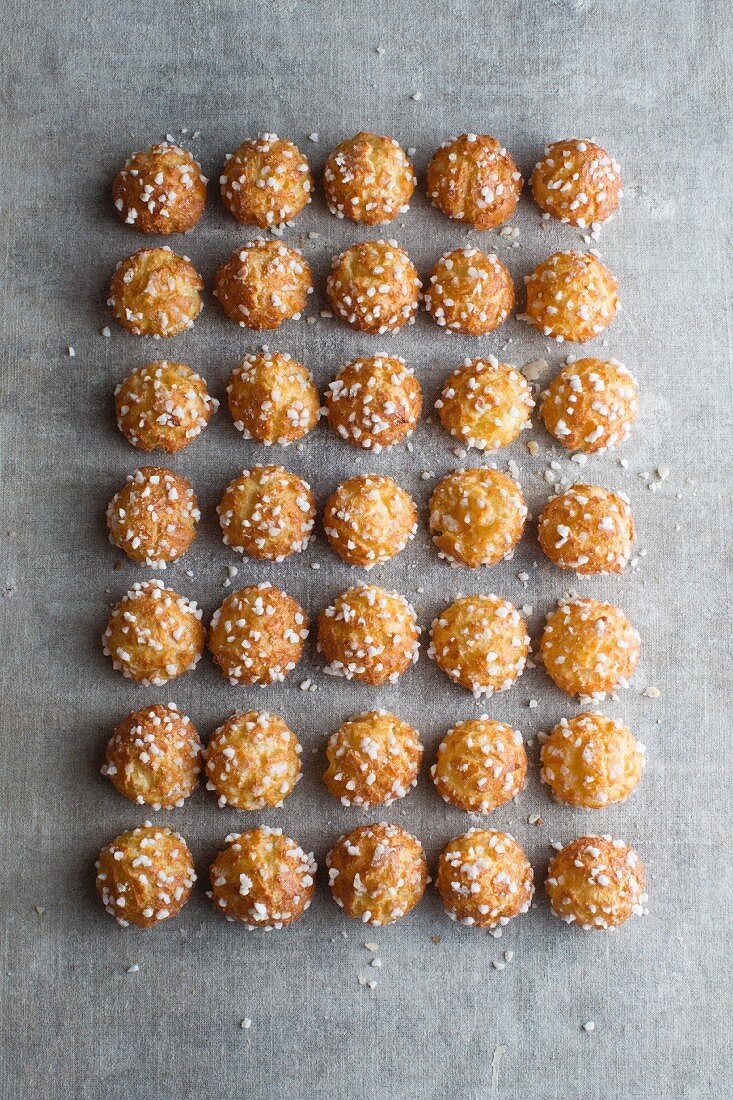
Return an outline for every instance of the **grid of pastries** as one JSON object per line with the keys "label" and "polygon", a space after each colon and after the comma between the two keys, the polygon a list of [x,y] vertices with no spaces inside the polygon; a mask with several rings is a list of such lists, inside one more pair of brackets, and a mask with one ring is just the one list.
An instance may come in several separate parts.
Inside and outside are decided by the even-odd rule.
{"label": "grid of pastries", "polygon": [[[311,630],[311,613],[267,579],[232,592],[214,613],[206,631],[198,605],[158,580],[142,580],[115,603],[103,635],[103,651],[126,679],[157,687],[195,668],[205,648],[233,687],[280,684],[298,666]],[[301,740],[278,713],[235,710],[203,743],[195,726],[173,703],[151,703],[124,717],[109,740],[102,773],[123,797],[156,811],[182,807],[204,777],[220,808],[247,813],[283,805],[301,778]],[[382,351],[344,363],[321,399],[306,364],[266,346],[234,366],[226,392],[232,424],[253,446],[300,447],[322,417],[344,445],[378,454],[407,441],[423,414],[423,389],[413,364]],[[312,200],[316,187],[308,160],[293,142],[269,133],[244,141],[220,171],[221,202],[236,221],[275,234],[246,241],[219,267],[212,290],[225,316],[256,332],[301,319],[315,286],[311,268],[301,251],[279,239]],[[517,290],[506,266],[494,253],[466,243],[445,253],[422,279],[405,249],[393,238],[356,242],[333,258],[325,289],[335,316],[370,340],[414,324],[420,305],[443,330],[478,339],[503,325],[516,307]],[[281,929],[301,918],[313,899],[317,861],[281,830],[266,825],[231,834],[210,868],[210,899],[224,916],[251,929]],[[406,596],[364,581],[339,593],[313,620],[324,672],[373,687],[398,681],[419,658],[421,623]],[[530,519],[520,484],[491,465],[453,470],[434,484],[426,526],[440,557],[457,569],[485,570],[512,556]],[[325,860],[332,899],[349,916],[376,926],[407,918],[431,881],[421,842],[401,826],[381,822],[360,825],[334,843]],[[620,607],[589,598],[564,598],[549,615],[534,655],[559,689],[587,704],[628,685],[639,656],[640,636]],[[522,612],[502,597],[485,592],[455,599],[434,618],[424,649],[448,678],[480,699],[511,689],[532,657]],[[628,799],[642,776],[645,748],[624,724],[593,710],[565,719],[541,737],[541,777],[558,803],[594,810]],[[405,798],[418,782],[424,751],[420,733],[401,717],[380,709],[358,712],[328,736],[323,784],[341,806],[367,809]],[[96,864],[101,903],[119,922],[148,928],[179,913],[197,879],[191,852],[179,833],[148,822],[108,843]],[[274,564],[307,550],[318,524],[316,499],[309,483],[281,465],[251,465],[226,485],[217,510],[223,543],[247,559]],[[515,837],[496,829],[472,827],[449,842],[437,863],[435,882],[448,917],[464,925],[494,928],[527,911],[535,894],[533,870]],[[544,884],[554,914],[585,929],[610,929],[645,911],[647,878],[638,854],[618,838],[589,833],[555,852]],[[638,411],[638,386],[631,372],[615,359],[570,357],[540,398],[539,417],[557,444],[582,455],[602,452],[626,441]],[[458,722],[445,733],[429,770],[438,796],[466,814],[487,816],[522,795],[529,765],[522,732],[484,715]],[[601,485],[577,483],[547,502],[536,525],[539,546],[552,566],[581,575],[621,574],[631,559],[634,527],[629,498]],[[193,543],[201,513],[193,484],[165,467],[142,467],[129,475],[106,509],[110,541],[140,566],[162,570],[181,558]],[[465,448],[489,453],[511,445],[531,423],[536,397],[521,370],[488,354],[466,360],[447,375],[435,407],[441,427]],[[186,364],[157,359],[134,370],[114,393],[118,427],[133,448],[175,454],[195,441],[219,406],[202,377]],[[444,142],[427,167],[426,196],[446,217],[481,233],[510,221],[525,182],[510,152],[490,135],[464,134]],[[320,521],[330,547],[351,569],[366,571],[407,551],[422,518],[409,492],[384,473],[363,472],[333,488]],[[594,251],[556,251],[525,277],[524,312],[516,314],[553,341],[583,343],[603,335],[619,308],[617,280]],[[192,328],[203,308],[204,282],[191,260],[167,246],[140,248],[118,263],[107,299],[115,320],[133,337],[170,338]],[[326,160],[322,183],[331,215],[376,227],[407,212],[418,181],[408,154],[394,138],[363,131],[341,142]],[[205,212],[207,179],[189,152],[167,141],[130,157],[113,182],[113,205],[123,225],[146,235],[190,232]],[[595,142],[574,139],[548,145],[530,177],[531,192],[544,218],[593,231],[615,214],[623,193],[619,165]]]}

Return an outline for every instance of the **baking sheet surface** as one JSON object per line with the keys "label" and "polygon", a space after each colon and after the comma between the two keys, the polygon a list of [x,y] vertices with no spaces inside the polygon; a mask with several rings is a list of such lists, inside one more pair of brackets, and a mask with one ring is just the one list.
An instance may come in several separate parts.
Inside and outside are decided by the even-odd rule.
{"label": "baking sheet surface", "polygon": [[[704,1098],[726,1096],[730,1063],[730,283],[730,14],[725,3],[517,3],[175,3],[16,4],[6,4],[2,166],[2,561],[3,709],[1,843],[3,1034],[1,1096],[147,1099],[172,1096],[425,1098]],[[534,767],[525,793],[489,821],[525,844],[541,884],[552,841],[601,830],[635,844],[648,867],[651,916],[607,936],[583,935],[552,918],[543,896],[498,939],[449,924],[432,889],[411,918],[389,929],[363,929],[336,910],[322,881],[306,919],[283,934],[251,935],[219,918],[200,888],[178,919],[148,934],[118,929],[97,904],[92,863],[101,845],[146,817],[98,774],[106,739],[125,713],[150,701],[175,700],[205,735],[239,705],[283,714],[304,743],[304,779],[281,810],[252,816],[292,834],[321,860],[338,834],[367,820],[399,821],[422,840],[432,862],[449,839],[475,822],[436,798],[427,774],[436,747],[451,723],[485,711],[520,728],[528,739],[578,709],[536,668],[511,691],[481,705],[445,679],[425,656],[397,685],[376,689],[323,677],[313,643],[289,682],[260,691],[228,687],[209,661],[165,689],[135,686],[113,673],[97,642],[110,604],[143,574],[106,542],[106,501],[145,457],[128,446],[114,426],[112,389],[130,370],[160,355],[189,362],[221,399],[233,364],[264,341],[226,321],[211,298],[193,331],[163,344],[134,339],[113,326],[104,303],[114,263],[145,242],[116,221],[108,201],[111,179],[128,154],[170,133],[192,147],[212,180],[208,210],[191,235],[167,242],[190,255],[209,286],[218,264],[249,234],[221,209],[215,183],[223,156],[264,128],[296,140],[317,171],[336,142],[362,128],[392,134],[414,153],[421,184],[409,211],[389,229],[426,275],[442,251],[472,241],[498,253],[518,280],[557,248],[584,247],[577,229],[543,223],[526,194],[513,221],[517,239],[468,232],[429,208],[421,182],[431,153],[446,137],[471,129],[500,136],[528,175],[546,140],[593,135],[622,161],[626,193],[620,213],[594,245],[618,278],[624,310],[606,335],[587,350],[625,360],[641,382],[642,412],[630,442],[578,469],[538,426],[492,460],[517,474],[535,515],[553,490],[545,475],[596,481],[629,493],[638,528],[638,565],[624,577],[575,581],[549,567],[530,530],[513,560],[478,574],[449,569],[421,531],[406,552],[368,577],[413,599],[423,626],[458,592],[494,591],[528,607],[533,640],[553,602],[569,588],[618,602],[641,631],[644,650],[633,688],[605,706],[647,743],[648,771],[629,803],[591,816],[551,804]],[[300,449],[264,450],[240,439],[224,407],[193,447],[165,462],[192,480],[204,513],[197,542],[164,578],[211,613],[226,595],[227,564],[239,566],[236,584],[271,578],[313,614],[361,576],[334,557],[320,534],[305,554],[271,567],[240,559],[221,544],[214,508],[229,479],[254,462],[280,461],[309,480],[321,504],[347,473],[390,473],[416,497],[424,519],[431,487],[450,468],[487,462],[474,452],[463,460],[437,424],[422,420],[413,447],[358,456],[322,424]],[[330,217],[319,193],[285,238],[302,246],[318,278],[309,323],[290,323],[264,340],[308,364],[321,388],[353,356],[387,349],[415,365],[429,409],[447,372],[466,355],[493,353],[519,366],[541,357],[556,371],[564,353],[515,320],[481,342],[445,334],[424,316],[392,339],[364,337],[319,316],[329,258],[350,243],[381,234]],[[328,798],[320,782],[325,738],[348,714],[380,705],[418,727],[427,748],[419,789],[386,810],[348,811]],[[192,846],[201,877],[225,835],[251,822],[199,790],[184,808],[158,817],[181,830]],[[382,969],[370,967],[365,942],[378,942]]]}

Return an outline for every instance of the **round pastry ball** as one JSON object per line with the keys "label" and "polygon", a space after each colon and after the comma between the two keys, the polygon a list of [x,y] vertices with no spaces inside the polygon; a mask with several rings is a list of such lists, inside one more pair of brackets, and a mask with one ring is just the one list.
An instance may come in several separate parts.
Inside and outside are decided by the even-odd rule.
{"label": "round pastry ball", "polygon": [[629,370],[615,359],[582,358],[567,364],[554,378],[542,396],[540,414],[549,433],[567,450],[588,453],[598,453],[614,447],[627,439],[638,412],[639,402],[637,381]]}
{"label": "round pastry ball", "polygon": [[219,405],[219,401],[209,395],[205,380],[185,364],[162,361],[157,361],[138,368],[115,388],[116,424],[130,444],[147,453],[159,449],[171,454],[187,447],[201,432]]}
{"label": "round pastry ball", "polygon": [[412,165],[403,148],[393,138],[362,131],[355,136],[340,143],[326,161],[323,180],[326,199],[330,212],[340,218],[346,217],[355,222],[371,226],[390,222],[399,214],[407,212],[416,181]]}
{"label": "round pastry ball", "polygon": [[463,721],[449,730],[439,746],[436,762],[430,770],[437,790],[445,802],[451,803],[466,811],[476,813],[488,813],[514,799],[524,787],[527,768],[527,758],[521,733],[510,726],[482,715],[479,719]]}
{"label": "round pastry ball", "polygon": [[546,148],[543,156],[536,165],[530,182],[535,200],[546,216],[583,228],[609,220],[617,210],[623,192],[619,164],[602,148],[589,140],[572,139],[554,143]]}
{"label": "round pastry ball", "polygon": [[400,357],[380,355],[364,359],[356,359],[343,368],[334,381],[330,383],[325,398],[327,414],[330,426],[347,442],[377,453],[404,440],[415,430],[422,408],[422,389],[413,369]]}
{"label": "round pastry ball", "polygon": [[346,481],[328,498],[324,509],[323,522],[324,531],[333,550],[348,564],[368,569],[391,560],[404,549],[417,532],[418,518],[416,506],[410,495],[391,478],[374,474],[357,476]]}
{"label": "round pastry ball", "polygon": [[449,217],[461,221],[482,231],[497,228],[509,220],[514,213],[523,185],[521,174],[509,153],[495,138],[486,135],[465,134],[444,143],[435,153],[428,167],[426,180],[428,193],[434,205]]}
{"label": "round pastry ball", "polygon": [[229,806],[242,811],[251,811],[269,807],[280,807],[301,777],[300,755],[302,749],[295,735],[278,715],[265,712],[252,711],[247,713],[237,712],[213,732],[205,752],[206,764],[207,788],[217,794],[219,807]]}
{"label": "round pastry ball", "polygon": [[136,803],[149,805],[154,809],[181,807],[197,785],[201,766],[202,745],[197,731],[190,719],[173,704],[156,704],[131,713],[118,725],[107,746],[105,762],[101,770],[123,796]]}
{"label": "round pastry ball", "polygon": [[406,916],[422,898],[429,878],[425,853],[419,841],[400,826],[382,823],[360,827],[341,837],[328,854],[329,884],[335,902],[350,917],[375,926],[388,925]]}
{"label": "round pastry ball", "polygon": [[442,256],[433,269],[424,298],[425,308],[438,325],[450,331],[476,336],[480,336],[493,331],[506,321],[515,304],[515,292],[511,276],[505,265],[493,254],[488,254],[472,248],[452,250]]}
{"label": "round pastry ball", "polygon": [[622,611],[612,605],[590,598],[578,598],[560,604],[556,610],[548,615],[540,646],[540,656],[549,675],[560,688],[569,694],[600,700],[619,687],[627,687],[638,662],[640,643],[639,635]]}
{"label": "round pastry ball", "polygon": [[260,353],[246,356],[241,364],[234,368],[227,389],[229,407],[235,427],[247,439],[252,439],[266,446],[277,444],[285,447],[302,438],[316,426],[320,413],[320,401],[318,391],[307,368],[286,354],[264,350]]}
{"label": "round pastry ball", "polygon": [[513,479],[493,468],[475,468],[467,470],[454,470],[439,482],[431,496],[429,522],[430,532],[441,557],[454,564],[476,568],[482,565],[492,566],[511,556],[522,536],[527,515],[527,509],[521,489]]}
{"label": "round pastry ball", "polygon": [[531,427],[531,411],[534,405],[530,387],[524,376],[513,367],[500,362],[492,355],[484,359],[467,359],[448,376],[435,406],[443,427],[465,447],[489,452],[511,444],[523,430]]}
{"label": "round pastry ball", "polygon": [[318,649],[326,659],[325,673],[376,685],[394,683],[418,658],[420,633],[414,609],[403,596],[372,585],[359,585],[342,593],[333,604],[321,612],[318,624]]}
{"label": "round pastry ball", "polygon": [[409,257],[394,241],[363,241],[334,257],[326,287],[333,311],[355,329],[372,334],[381,334],[397,330],[414,322],[422,286],[417,271]]}
{"label": "round pastry ball", "polygon": [[380,709],[372,711],[346,721],[329,738],[326,749],[328,765],[323,777],[330,794],[345,806],[369,807],[380,804],[388,805],[397,799],[401,799],[416,785],[424,749],[415,729],[394,715]]}
{"label": "round pastry ball", "polygon": [[139,249],[118,264],[110,285],[110,291],[107,303],[112,309],[115,320],[127,331],[135,336],[171,337],[191,328],[203,307],[201,296],[203,281],[188,257],[175,254],[168,246],[156,248]]}
{"label": "round pastry ball", "polygon": [[132,560],[154,568],[165,569],[167,564],[181,558],[193,541],[200,516],[198,501],[192,486],[186,479],[165,468],[143,467],[128,476],[125,486],[115,494],[108,506],[106,515],[110,541]]}
{"label": "round pastry ball", "polygon": [[511,835],[499,831],[473,828],[466,833],[453,839],[439,857],[437,884],[448,917],[464,925],[492,928],[498,925],[505,925],[513,918],[528,911],[534,894],[534,882],[532,869],[522,848]]}
{"label": "round pastry ball", "polygon": [[431,625],[431,640],[428,653],[450,679],[473,692],[476,699],[509,689],[524,670],[529,652],[529,638],[524,621],[514,605],[492,594],[460,597],[437,617]]}
{"label": "round pastry ball", "polygon": [[206,179],[199,164],[190,153],[178,146],[164,142],[153,146],[148,150],[135,153],[127,161],[115,178],[112,189],[114,206],[121,220],[142,233],[164,235],[186,232],[194,227],[203,213],[206,200]]}
{"label": "round pastry ball", "polygon": [[280,466],[257,466],[229,483],[217,508],[224,543],[236,551],[258,559],[280,562],[292,554],[304,551],[308,546],[315,519],[315,500],[310,487],[304,480]]}
{"label": "round pastry ball", "polygon": [[102,640],[104,654],[112,658],[113,668],[128,678],[143,684],[159,686],[195,668],[203,652],[205,633],[201,620],[202,612],[195,602],[175,592],[158,579],[135,584],[112,610]]}
{"label": "round pastry ball", "polygon": [[239,222],[265,229],[292,221],[311,201],[313,182],[307,160],[292,142],[278,138],[276,134],[265,133],[259,137],[244,142],[234,154],[229,155],[219,180],[223,203]]}
{"label": "round pastry ball", "polygon": [[143,826],[122,834],[101,850],[96,865],[96,887],[103,905],[108,913],[116,918],[121,926],[134,925],[141,928],[148,928],[177,915],[187,901],[196,878],[192,855],[183,837],[168,828],[147,823]]}
{"label": "round pastry ball", "polygon": [[227,846],[219,853],[210,867],[211,899],[228,921],[242,921],[248,930],[260,929],[268,931],[285,927],[300,919],[312,902],[317,865],[312,853],[306,854],[298,844],[279,829],[264,827],[227,835]]}
{"label": "round pastry ball", "polygon": [[305,641],[309,632],[309,617],[299,604],[284,592],[264,581],[237,591],[228,596],[212,617],[209,638],[209,648],[217,665],[233,686],[282,682],[301,659]]}
{"label": "round pastry ball", "polygon": [[547,336],[560,343],[567,341],[584,343],[595,338],[605,330],[614,318],[618,307],[617,282],[611,272],[593,253],[570,250],[555,253],[539,264],[531,275],[525,277],[527,296],[526,309],[522,317]]}
{"label": "round pastry ball", "polygon": [[645,748],[621,721],[607,718],[599,714],[586,712],[569,719],[562,719],[553,729],[541,747],[541,780],[549,785],[556,800],[572,806],[599,809],[609,804],[625,801],[634,790],[641,777],[645,762]]}
{"label": "round pastry ball", "polygon": [[299,251],[276,240],[257,240],[237,249],[219,269],[215,279],[214,295],[229,318],[240,326],[256,330],[275,330],[286,320],[299,319],[313,290],[312,274],[308,263]]}
{"label": "round pastry ball", "polygon": [[630,559],[634,534],[634,526],[628,496],[598,486],[577,484],[548,502],[538,521],[538,541],[546,556],[559,568],[572,570],[581,575],[608,573],[622,573]]}
{"label": "round pastry ball", "polygon": [[569,924],[576,924],[585,930],[610,930],[624,923],[633,915],[646,915],[646,872],[639,855],[621,840],[607,836],[585,836],[576,839],[554,855],[550,862],[545,886],[554,914]]}

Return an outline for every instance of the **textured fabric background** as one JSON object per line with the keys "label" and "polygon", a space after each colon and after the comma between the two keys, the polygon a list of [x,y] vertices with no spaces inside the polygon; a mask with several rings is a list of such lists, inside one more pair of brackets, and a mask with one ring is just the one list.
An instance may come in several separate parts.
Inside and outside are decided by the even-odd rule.
{"label": "textured fabric background", "polygon": [[[283,1096],[412,1100],[710,1098],[730,1095],[730,420],[731,30],[729,4],[574,0],[478,3],[148,2],[22,4],[6,0],[2,81],[2,483],[2,826],[2,1097],[154,1099],[185,1096],[278,1100]],[[259,692],[229,688],[206,658],[195,673],[163,689],[136,687],[113,673],[97,642],[110,605],[142,574],[107,544],[103,508],[128,473],[145,461],[115,431],[112,389],[130,370],[162,353],[199,368],[220,398],[233,363],[260,341],[226,321],[211,300],[193,331],[164,344],[136,340],[117,329],[104,340],[106,286],[116,262],[144,242],[112,216],[110,180],[129,152],[182,129],[214,182],[225,153],[262,128],[298,141],[317,170],[336,141],[370,127],[415,147],[420,177],[439,141],[467,129],[499,135],[528,173],[547,139],[594,135],[623,162],[626,195],[619,218],[603,231],[598,248],[619,279],[624,311],[592,353],[615,355],[636,371],[643,395],[638,429],[621,451],[593,458],[582,472],[536,426],[537,458],[520,441],[495,459],[502,470],[512,458],[535,514],[552,490],[543,473],[556,460],[562,480],[594,479],[631,494],[643,558],[625,578],[579,581],[574,588],[619,602],[642,632],[643,656],[633,687],[605,709],[626,720],[648,747],[648,773],[628,804],[590,816],[552,805],[534,773],[520,799],[490,819],[525,843],[541,884],[552,840],[606,830],[635,843],[649,869],[650,915],[609,936],[582,934],[551,917],[541,888],[532,910],[498,938],[449,924],[432,889],[411,919],[386,930],[363,929],[341,916],[323,884],[305,920],[283,934],[252,935],[219,919],[204,894],[205,869],[227,832],[251,824],[200,790],[183,809],[159,817],[187,835],[200,869],[200,888],[179,918],[148,934],[117,928],[97,903],[92,862],[103,843],[146,817],[98,775],[106,737],[125,713],[149,701],[175,699],[206,735],[238,705],[282,712],[306,745],[304,780],[282,810],[254,817],[281,826],[322,858],[338,833],[369,818],[402,822],[422,839],[431,859],[471,821],[436,798],[426,775],[435,747],[449,724],[485,709],[442,677],[426,657],[397,685],[381,690],[326,679],[312,647],[289,683]],[[211,613],[223,597],[227,563],[238,564],[241,583],[269,576],[312,611],[358,578],[318,540],[303,557],[269,569],[237,558],[220,543],[214,509],[226,481],[251,462],[281,460],[311,481],[321,503],[347,471],[391,472],[425,507],[434,479],[460,463],[438,426],[422,422],[413,448],[360,459],[322,426],[299,452],[262,451],[240,439],[223,410],[198,441],[169,464],[192,479],[206,514],[192,552],[165,577]],[[333,804],[320,785],[323,740],[348,714],[380,704],[419,727],[428,749],[422,784],[403,802],[369,815]],[[321,387],[354,355],[387,347],[415,364],[431,404],[445,375],[464,355],[493,352],[518,365],[544,355],[555,371],[563,353],[515,320],[482,342],[445,335],[424,317],[391,340],[363,338],[332,321],[288,324],[268,341],[308,363]],[[424,623],[458,591],[493,591],[530,606],[534,640],[547,611],[573,580],[548,567],[529,532],[514,560],[480,575],[454,571],[438,559],[423,530],[407,552],[369,577],[412,596]],[[487,707],[531,737],[577,708],[538,668]],[[304,246],[320,282],[311,311],[317,317],[330,255],[361,238],[381,235],[329,217],[320,194],[285,237]],[[480,240],[506,260],[518,281],[552,250],[581,244],[577,229],[544,228],[526,196],[515,219],[519,247],[493,233]],[[444,249],[480,239],[429,209],[421,186],[411,210],[391,229],[425,274]],[[210,285],[216,266],[249,234],[223,213],[214,183],[206,216],[182,244]],[[378,942],[383,968],[370,968],[366,942]],[[506,949],[515,956],[501,973],[490,966]],[[298,690],[308,676],[320,691]]]}

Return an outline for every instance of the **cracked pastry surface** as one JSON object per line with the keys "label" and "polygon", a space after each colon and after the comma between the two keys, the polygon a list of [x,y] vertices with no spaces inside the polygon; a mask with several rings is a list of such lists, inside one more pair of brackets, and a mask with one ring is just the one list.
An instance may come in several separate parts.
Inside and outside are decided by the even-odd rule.
{"label": "cracked pastry surface", "polygon": [[479,718],[460,722],[449,730],[439,745],[436,760],[431,769],[431,775],[437,791],[443,799],[468,812],[487,814],[515,798],[524,787],[527,769],[527,758],[521,733],[507,724],[490,719],[486,714]]}
{"label": "cracked pastry surface", "polygon": [[327,674],[377,685],[387,682],[394,683],[418,658],[420,633],[414,609],[402,595],[371,585],[362,584],[347,590],[321,612],[318,624],[318,648],[327,662],[324,670]]}
{"label": "cracked pastry surface", "polygon": [[545,739],[541,749],[541,778],[550,788],[556,800],[568,805],[596,809],[626,800],[640,781],[645,763],[645,748],[621,721],[608,718],[596,713],[585,712],[568,719],[562,719]]}
{"label": "cracked pastry surface", "polygon": [[213,732],[205,751],[207,789],[217,794],[219,807],[229,806],[240,811],[252,811],[270,807],[280,807],[291,792],[301,777],[300,755],[302,750],[296,736],[279,715],[266,712],[251,711],[234,713]]}
{"label": "cracked pastry surface", "polygon": [[512,604],[494,595],[461,596],[432,621],[429,654],[451,680],[473,692],[476,699],[509,689],[524,670],[529,652],[529,638],[524,620]]}
{"label": "cracked pastry surface", "polygon": [[154,568],[165,569],[167,564],[183,556],[194,540],[200,515],[197,498],[190,482],[166,468],[143,467],[128,476],[125,486],[117,492],[108,505],[106,515],[110,541],[132,560]]}
{"label": "cracked pastry surface", "polygon": [[325,398],[329,424],[345,441],[377,453],[404,440],[415,430],[422,408],[422,390],[413,368],[409,367],[401,357],[378,355],[373,357],[356,359],[344,367],[329,386]]}
{"label": "cracked pastry surface", "polygon": [[228,403],[234,426],[247,439],[252,439],[266,446],[277,444],[285,447],[307,435],[316,426],[320,413],[320,401],[318,391],[307,368],[285,353],[264,351],[245,356],[242,362],[233,369],[227,389]]}
{"label": "cracked pastry surface", "polygon": [[356,244],[334,257],[326,286],[328,296],[335,314],[353,328],[369,334],[382,334],[395,331],[414,322],[422,286],[416,269],[406,252],[398,246],[396,241],[377,240]]}
{"label": "cracked pastry surface", "polygon": [[589,454],[602,452],[618,445],[627,439],[638,412],[639,404],[638,385],[632,373],[621,363],[614,359],[602,360],[588,356],[568,363],[553,379],[542,395],[540,414],[547,430],[565,449]]}
{"label": "cracked pastry surface", "polygon": [[630,560],[634,536],[634,525],[628,498],[625,494],[613,492],[600,486],[578,483],[548,502],[540,516],[538,523],[538,541],[547,558],[560,568],[574,571],[580,575],[611,573],[622,573]]}
{"label": "cracked pastry surface", "polygon": [[282,682],[301,659],[305,641],[309,632],[309,621],[306,612],[293,598],[266,581],[238,590],[228,596],[212,617],[209,634],[209,648],[222,673],[234,686]]}
{"label": "cracked pastry surface", "polygon": [[429,525],[431,535],[441,557],[453,564],[477,568],[481,566],[492,566],[512,555],[523,534],[527,513],[527,509],[521,489],[513,479],[497,470],[479,467],[467,470],[454,470],[439,482],[430,499]]}
{"label": "cracked pastry surface", "polygon": [[525,280],[527,297],[525,311],[521,316],[546,336],[560,342],[586,342],[600,335],[613,320],[618,308],[617,281],[610,271],[593,253],[569,250],[555,253],[539,264]]}
{"label": "cracked pastry surface", "polygon": [[433,268],[424,297],[424,307],[438,325],[450,331],[475,336],[481,336],[493,331],[506,321],[515,304],[515,292],[510,272],[494,253],[486,253],[474,248],[459,248],[444,254]]}
{"label": "cracked pastry surface", "polygon": [[621,610],[613,605],[589,598],[577,598],[560,603],[557,609],[548,615],[540,646],[539,654],[549,675],[560,688],[569,694],[600,701],[619,687],[628,687],[639,657],[640,645],[639,634]]}
{"label": "cracked pastry surface", "polygon": [[391,478],[374,474],[352,477],[338,487],[326,502],[323,515],[323,528],[332,549],[348,564],[368,569],[391,560],[404,549],[417,532],[418,516],[416,506],[410,495]]}
{"label": "cracked pastry surface", "polygon": [[488,135],[463,134],[458,137],[443,143],[433,156],[428,167],[426,181],[428,194],[433,204],[449,217],[483,231],[499,227],[509,220],[514,213],[522,188],[522,177],[512,157],[498,140]]}
{"label": "cracked pastry surface", "polygon": [[512,366],[499,362],[493,355],[485,358],[467,359],[448,376],[435,406],[443,427],[465,447],[489,452],[511,444],[524,429],[531,427],[531,411],[534,405],[529,384],[522,374]]}
{"label": "cracked pastry surface", "polygon": [[558,220],[583,228],[608,221],[616,211],[623,195],[620,168],[617,162],[600,146],[588,139],[573,139],[556,142],[547,147],[535,167],[530,183],[535,201],[546,214]]}
{"label": "cracked pastry surface", "polygon": [[118,427],[129,443],[139,449],[148,452],[159,449],[171,454],[189,446],[206,426],[220,402],[209,395],[205,380],[187,365],[168,361],[156,361],[137,368],[115,388],[115,402]]}
{"label": "cracked pastry surface", "polygon": [[236,249],[217,272],[213,291],[227,317],[242,327],[258,330],[275,330],[286,320],[299,319],[313,290],[311,267],[300,252],[276,240],[256,240]]}

